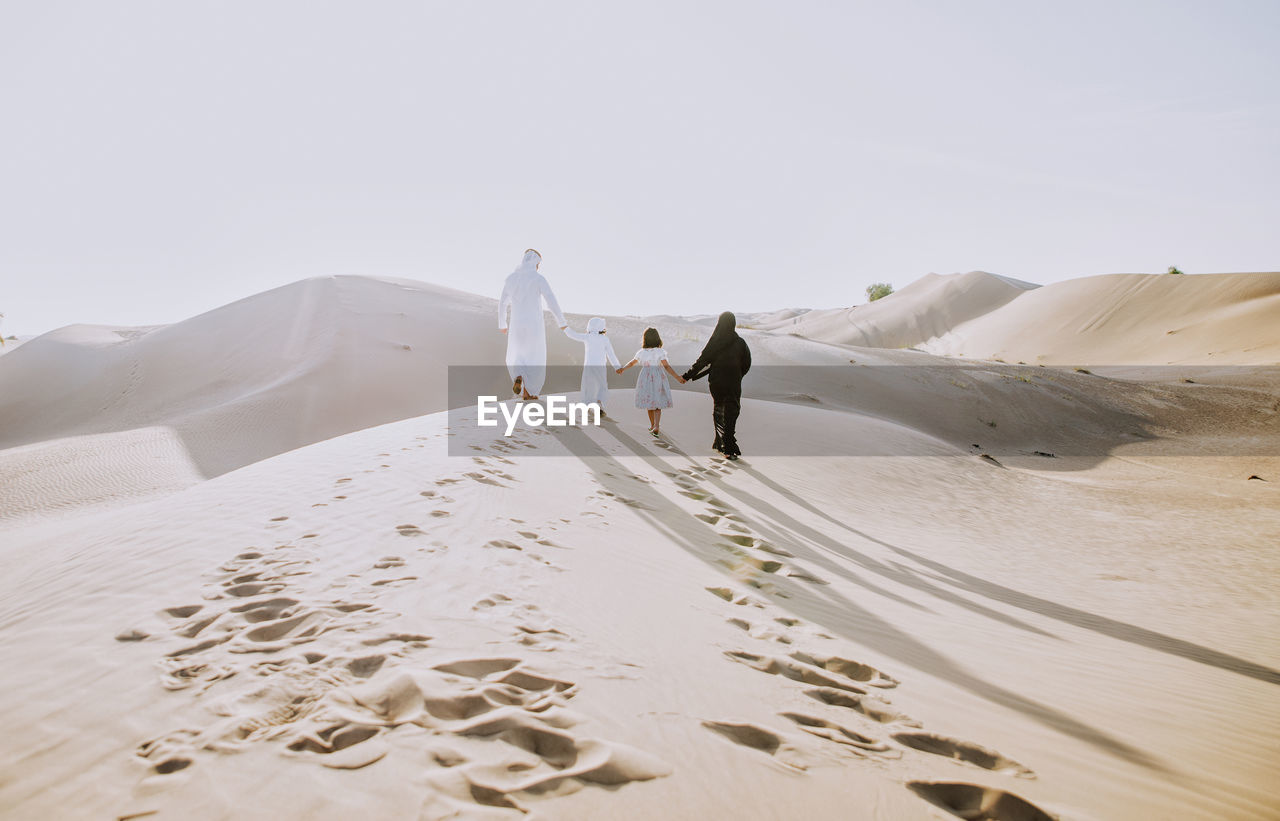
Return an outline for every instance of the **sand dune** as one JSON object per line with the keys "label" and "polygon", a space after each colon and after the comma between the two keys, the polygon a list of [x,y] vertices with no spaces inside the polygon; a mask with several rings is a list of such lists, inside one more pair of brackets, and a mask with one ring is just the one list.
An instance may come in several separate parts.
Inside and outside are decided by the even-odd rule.
{"label": "sand dune", "polygon": [[867,347],[890,348],[913,347],[946,333],[960,323],[989,312],[1038,286],[1010,278],[977,271],[963,274],[940,275],[931,274],[880,300],[848,308],[811,311],[797,317],[763,322],[752,326],[760,329],[785,332],[824,342]]}
{"label": "sand dune", "polygon": [[[755,356],[740,432],[748,457],[733,465],[708,454],[710,404],[703,384],[677,391],[660,440],[649,437],[626,389],[610,396],[614,420],[599,428],[522,428],[511,438],[474,425],[474,408],[445,413],[447,366],[502,361],[494,301],[411,281],[342,277],[300,281],[168,327],[75,326],[29,341],[0,362],[0,648],[0,814],[17,818],[745,818],[997,819],[1268,818],[1280,813],[1270,744],[1279,732],[1280,645],[1275,617],[1280,455],[1275,368],[1252,367],[1228,385],[1144,380],[1030,365],[975,362],[763,330],[745,331]],[[1064,301],[1060,318],[1030,290],[968,323],[959,320],[1020,286],[985,275],[933,279],[877,303],[876,340],[983,324],[1034,297],[1045,326],[1074,327],[1086,298]],[[675,361],[690,362],[710,331],[706,317],[609,317],[610,335],[624,358],[649,323],[658,326]],[[1230,312],[1253,323],[1271,299],[1250,280],[1231,294],[1216,281],[1198,296],[1200,341]],[[1150,284],[1093,324],[1109,346],[1140,331],[1143,299],[1168,315],[1177,301]],[[581,345],[551,333],[552,363],[580,363]]]}
{"label": "sand dune", "polygon": [[[60,437],[111,432],[162,425],[176,432],[203,476],[213,476],[282,451],[370,425],[440,409],[445,358],[461,327],[478,320],[488,306],[482,299],[429,286],[363,278],[330,277],[307,280],[260,294],[174,325],[149,328],[70,327],[39,337],[0,361],[0,380],[16,388],[0,399],[0,445],[9,447]],[[488,344],[476,337],[474,354],[480,362],[502,350],[499,334]]]}
{"label": "sand dune", "polygon": [[[494,328],[495,300],[412,281],[330,276],[293,283],[173,325],[148,328],[73,326],[36,338],[0,361],[0,380],[9,388],[0,399],[0,467],[9,479],[0,490],[0,518],[55,513],[171,491],[289,450],[362,428],[447,409],[446,374],[449,365],[502,362],[504,339]],[[1091,464],[1118,446],[1175,432],[1185,453],[1197,431],[1217,430],[1219,419],[1255,405],[1271,383],[1265,377],[1251,389],[1207,394],[1177,385],[1120,384],[1093,374],[1029,371],[998,365],[977,367],[918,353],[848,348],[782,333],[744,331],[751,340],[757,367],[745,390],[753,397],[862,412],[900,422],[964,448],[1016,459],[1042,453],[1087,455]],[[1018,286],[985,273],[927,279],[876,304],[904,321],[916,307],[915,328],[978,308],[985,288],[1007,295]],[[711,329],[704,318],[608,317],[611,336],[620,356],[628,358],[649,324],[658,326],[676,365],[692,363]],[[549,362],[563,367],[548,384],[556,391],[575,388],[582,347],[548,325]],[[944,296],[958,293],[965,310],[939,311]],[[505,379],[498,367],[487,390],[503,394]],[[581,329],[587,317],[570,313],[571,321]]]}
{"label": "sand dune", "polygon": [[836,438],[889,447],[897,458],[751,457],[736,466],[704,458],[706,397],[682,394],[665,443],[652,440],[632,418],[595,430],[524,429],[510,439],[425,416],[319,443],[46,536],[31,530],[5,534],[3,693],[0,804],[17,817],[248,817],[345,818],[355,811],[389,817],[695,818],[805,816],[928,819],[940,808],[995,804],[998,818],[1265,817],[1280,806],[1262,750],[1280,728],[1273,706],[1280,662],[1268,589],[1240,581],[1275,578],[1273,492],[1149,470],[1117,492],[1114,477],[1079,483],[999,468],[904,426],[852,413],[748,401],[743,440],[786,425],[800,449]]}
{"label": "sand dune", "polygon": [[[447,365],[502,362],[504,339],[494,328],[495,301],[407,280],[332,277],[307,280],[260,294],[174,325],[148,328],[74,326],[47,334],[0,360],[0,380],[9,388],[0,401],[0,469],[10,478],[0,490],[0,517],[54,514],[177,490],[279,453],[359,429],[446,409]],[[1071,420],[1074,440],[1096,431],[1088,449],[1105,451],[1117,431],[1142,432],[1131,420],[1156,407],[1167,425],[1180,402],[1138,387],[1106,391],[1101,380],[1058,376],[1058,385],[1005,372],[959,373],[945,360],[891,353],[861,352],[859,372],[846,378],[848,352],[794,336],[757,333],[751,335],[757,367],[747,395],[871,413],[905,423],[965,448],[975,442],[985,449],[1060,452],[1064,445],[1041,420]],[[608,318],[618,355],[628,358],[647,324],[659,326],[675,363],[691,363],[711,330],[699,318]],[[566,367],[549,384],[559,390],[575,388],[582,347],[549,327],[549,362]],[[500,367],[486,390],[505,391]],[[585,317],[570,314],[572,322],[584,328]]]}
{"label": "sand dune", "polygon": [[[496,330],[496,300],[413,281],[362,277],[324,277],[302,281],[259,294],[173,325],[144,328],[75,325],[40,336],[0,360],[0,448],[31,447],[61,439],[162,427],[184,451],[180,459],[205,479],[297,447],[359,429],[446,409],[447,366],[502,363],[506,339]],[[656,321],[673,348],[691,360],[710,330],[687,320]],[[633,353],[650,318],[610,319],[620,357]],[[581,345],[559,334],[548,318],[550,363],[571,366],[581,363]],[[584,316],[570,314],[580,330],[586,325]]]}
{"label": "sand dune", "polygon": [[1238,274],[1170,275],[1117,274],[1070,280],[1025,293],[1003,307],[955,327],[950,333],[925,347],[934,353],[1040,364],[1100,365],[1171,364],[1231,365],[1280,364],[1280,273],[1244,273]]}

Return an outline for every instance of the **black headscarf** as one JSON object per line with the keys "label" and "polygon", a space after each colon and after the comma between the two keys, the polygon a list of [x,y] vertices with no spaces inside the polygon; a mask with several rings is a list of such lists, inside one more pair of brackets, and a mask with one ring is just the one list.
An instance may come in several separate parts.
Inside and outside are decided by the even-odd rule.
{"label": "black headscarf", "polygon": [[703,351],[704,356],[710,354],[711,358],[738,337],[736,330],[736,317],[731,311],[721,313],[712,334]]}

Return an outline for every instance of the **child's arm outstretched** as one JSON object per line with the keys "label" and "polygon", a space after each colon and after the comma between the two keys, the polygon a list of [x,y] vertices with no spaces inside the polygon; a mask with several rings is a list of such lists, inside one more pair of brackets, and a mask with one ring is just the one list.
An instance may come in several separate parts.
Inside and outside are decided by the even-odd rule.
{"label": "child's arm outstretched", "polygon": [[637,364],[638,360],[634,358],[624,366],[617,368],[616,373],[620,374],[631,367]]}
{"label": "child's arm outstretched", "polygon": [[575,331],[571,328],[566,326],[563,330],[566,335],[570,338],[579,341],[586,341],[588,338],[588,334]]}
{"label": "child's arm outstretched", "polygon": [[666,359],[662,359],[661,363],[664,369],[681,384],[688,382],[685,378],[673,370]]}

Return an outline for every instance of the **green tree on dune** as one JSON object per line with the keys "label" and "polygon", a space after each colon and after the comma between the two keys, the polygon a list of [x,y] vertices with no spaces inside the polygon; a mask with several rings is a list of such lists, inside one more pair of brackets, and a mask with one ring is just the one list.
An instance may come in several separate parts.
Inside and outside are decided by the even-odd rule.
{"label": "green tree on dune", "polygon": [[893,286],[888,283],[874,283],[866,287],[866,293],[869,300],[873,302],[889,295],[894,292]]}

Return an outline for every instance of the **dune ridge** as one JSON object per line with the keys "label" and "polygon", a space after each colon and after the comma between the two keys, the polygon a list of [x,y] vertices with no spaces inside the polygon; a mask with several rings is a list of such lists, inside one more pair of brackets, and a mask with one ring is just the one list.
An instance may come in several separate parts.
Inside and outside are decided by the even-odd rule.
{"label": "dune ridge", "polygon": [[847,308],[811,311],[797,317],[753,325],[762,330],[781,331],[828,343],[879,348],[907,348],[917,346],[946,333],[961,323],[994,310],[1037,286],[1023,281],[979,271],[945,275],[930,274],[879,300]]}
{"label": "dune ridge", "polygon": [[1180,275],[1111,274],[1064,281],[1030,291],[998,309],[955,326],[944,336],[924,346],[927,351],[945,355],[1062,365],[1165,365],[1169,364],[1274,365],[1280,361],[1280,273]]}

